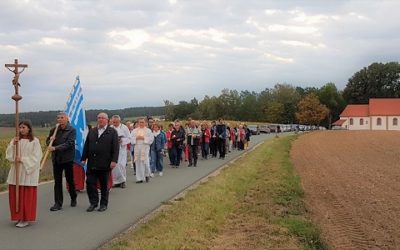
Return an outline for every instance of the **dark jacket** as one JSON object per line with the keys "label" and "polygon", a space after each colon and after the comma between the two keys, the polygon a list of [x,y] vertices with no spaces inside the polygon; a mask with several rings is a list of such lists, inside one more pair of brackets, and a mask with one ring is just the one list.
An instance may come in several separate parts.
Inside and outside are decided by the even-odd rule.
{"label": "dark jacket", "polygon": [[226,125],[224,124],[218,124],[216,127],[216,134],[217,138],[224,139],[226,139]]}
{"label": "dark jacket", "polygon": [[251,134],[251,130],[248,128],[245,129],[246,133],[246,140],[249,141],[250,141]]}
{"label": "dark jacket", "polygon": [[[60,127],[59,127],[55,136],[55,139],[51,145],[55,147],[55,151],[52,152],[52,160],[53,164],[61,164],[73,161],[75,156],[75,149],[76,129],[71,126],[68,123],[64,130]],[[49,135],[46,140],[46,144],[49,145],[50,141],[50,137],[53,135],[55,128],[52,128],[49,133]]]}
{"label": "dark jacket", "polygon": [[[173,141],[173,145],[176,147],[182,147],[183,144],[185,139],[185,132],[183,128],[181,127],[179,131],[175,129],[172,131],[171,136],[171,140]],[[175,137],[172,136],[176,135],[175,136]]]}
{"label": "dark jacket", "polygon": [[110,162],[118,162],[119,148],[119,144],[118,133],[113,127],[107,126],[106,130],[98,138],[98,131],[97,127],[91,129],[88,134],[85,143],[84,147],[81,161],[87,160],[88,172],[92,169],[99,170],[110,170]]}

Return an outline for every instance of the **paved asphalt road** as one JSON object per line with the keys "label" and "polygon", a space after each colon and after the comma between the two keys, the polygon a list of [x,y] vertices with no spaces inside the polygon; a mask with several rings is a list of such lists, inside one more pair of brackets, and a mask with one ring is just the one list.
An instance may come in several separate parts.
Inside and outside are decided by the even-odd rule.
{"label": "paved asphalt road", "polygon": [[[150,183],[136,185],[132,169],[128,169],[127,189],[113,188],[110,193],[108,210],[104,212],[95,211],[90,213],[85,211],[89,204],[86,192],[78,193],[78,205],[74,208],[70,207],[70,201],[68,193],[64,190],[64,206],[61,211],[53,212],[49,211],[50,206],[53,205],[53,182],[40,185],[38,191],[38,212],[37,221],[26,228],[16,228],[10,220],[8,204],[8,193],[0,194],[0,249],[36,249],[40,250],[51,249],[95,249],[135,223],[141,218],[161,205],[161,202],[168,200],[198,180],[206,176],[224,164],[240,155],[244,151],[233,151],[223,160],[217,159],[199,160],[197,168],[188,168],[184,161],[179,169],[173,169],[168,166],[168,160],[165,158],[165,169],[163,177],[157,176],[151,179]],[[250,137],[252,146],[262,141],[274,137],[270,135],[259,135]]]}

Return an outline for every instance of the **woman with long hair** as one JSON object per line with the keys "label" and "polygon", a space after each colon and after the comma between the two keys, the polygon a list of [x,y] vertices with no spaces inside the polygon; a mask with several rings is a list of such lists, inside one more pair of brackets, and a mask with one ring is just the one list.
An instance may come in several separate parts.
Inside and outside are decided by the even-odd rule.
{"label": "woman with long hair", "polygon": [[[40,161],[42,157],[42,151],[39,140],[33,136],[32,124],[28,121],[21,121],[19,124],[19,136],[15,137],[9,144],[6,150],[6,159],[11,162],[11,166],[8,177],[7,182],[9,185],[9,203],[12,221],[17,221],[16,226],[22,228],[28,226],[29,222],[36,221],[37,199],[37,188],[39,181],[40,165]],[[15,163],[19,162],[19,206],[16,210],[16,170]],[[17,157],[15,144],[19,142],[19,156]]]}

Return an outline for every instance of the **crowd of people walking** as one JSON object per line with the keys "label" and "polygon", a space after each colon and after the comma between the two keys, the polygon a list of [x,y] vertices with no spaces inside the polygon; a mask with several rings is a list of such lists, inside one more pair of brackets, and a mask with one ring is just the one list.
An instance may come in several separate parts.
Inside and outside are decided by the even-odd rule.
{"label": "crowd of people walking", "polygon": [[[245,124],[231,125],[222,119],[215,121],[198,121],[190,119],[184,124],[178,120],[168,124],[167,129],[150,117],[140,118],[133,122],[129,121],[123,124],[119,115],[113,115],[110,120],[106,113],[102,112],[97,115],[97,124],[88,131],[81,158],[81,164],[86,166],[86,189],[90,206],[85,210],[90,213],[96,209],[100,212],[107,210],[109,192],[112,187],[126,188],[127,182],[127,167],[133,169],[137,184],[148,183],[155,175],[164,176],[164,158],[168,159],[168,163],[171,168],[192,167],[199,167],[211,158],[225,159],[225,156],[233,150],[243,150],[247,148],[250,140],[251,133]],[[39,140],[33,136],[32,126],[29,121],[22,121],[19,128],[21,134],[11,141],[7,149],[6,156],[12,165],[8,177],[11,220],[16,221],[16,227],[26,227],[31,222],[36,220],[37,186],[39,181],[40,161],[42,155]],[[52,153],[52,157],[54,180],[54,205],[49,208],[52,212],[62,210],[63,202],[62,175],[64,171],[71,200],[71,207],[77,207],[77,194],[73,174],[73,166],[75,154],[75,146],[76,130],[69,124],[67,114],[61,111],[57,116],[57,126],[51,130],[47,139],[48,151]],[[16,196],[16,175],[19,175],[18,194]],[[16,145],[20,145],[20,154],[16,157]]]}

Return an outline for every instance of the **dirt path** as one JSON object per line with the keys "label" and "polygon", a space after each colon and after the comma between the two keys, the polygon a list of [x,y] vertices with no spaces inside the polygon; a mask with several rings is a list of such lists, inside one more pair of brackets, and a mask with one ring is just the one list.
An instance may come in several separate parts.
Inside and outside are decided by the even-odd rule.
{"label": "dirt path", "polygon": [[306,196],[307,205],[317,223],[321,226],[322,236],[332,249],[400,249],[400,132],[376,131],[327,131],[314,133],[302,136],[294,143],[291,153],[291,157],[296,169],[301,177]]}

